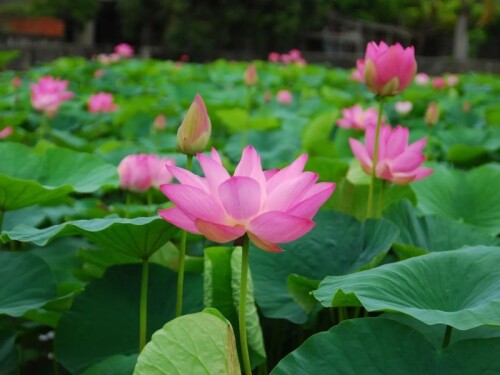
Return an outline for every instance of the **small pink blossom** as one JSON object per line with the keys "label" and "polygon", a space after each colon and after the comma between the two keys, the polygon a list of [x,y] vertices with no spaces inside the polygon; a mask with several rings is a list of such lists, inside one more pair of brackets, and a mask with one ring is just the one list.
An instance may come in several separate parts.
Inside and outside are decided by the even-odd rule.
{"label": "small pink blossom", "polygon": [[120,180],[120,186],[124,189],[136,192],[142,192],[152,188],[158,189],[161,185],[168,183],[172,180],[172,176],[167,168],[175,165],[174,159],[162,158],[154,154],[133,154],[125,157],[118,166],[118,172]]}
{"label": "small pink blossom", "polygon": [[88,108],[89,112],[94,113],[109,113],[118,110],[118,106],[112,102],[114,99],[112,94],[101,92],[96,94],[95,94],[90,97],[88,103]]}
{"label": "small pink blossom", "polygon": [[323,203],[328,199],[335,189],[335,183],[317,183],[318,175],[311,172],[302,172],[308,157],[303,154],[290,165],[280,170],[263,171],[259,155],[251,145],[244,149],[241,160],[237,166],[232,177],[223,166],[220,156],[214,148],[210,156],[196,155],[205,177],[200,177],[184,169],[173,166],[167,167],[172,174],[181,184],[167,184],[160,187],[162,191],[176,206],[158,212],[163,219],[191,233],[203,235],[211,241],[223,243],[235,240],[246,234],[255,245],[264,250],[276,252],[281,251],[279,244],[293,241],[310,231],[315,225],[312,219]]}
{"label": "small pink blossom", "polygon": [[[409,129],[399,126],[392,130],[390,125],[383,125],[380,130],[379,149],[377,160],[376,171],[376,177],[401,185],[420,180],[430,175],[434,171],[430,168],[420,167],[426,158],[422,152],[428,139],[423,138],[409,145]],[[359,161],[363,170],[368,174],[371,174],[375,139],[376,126],[370,126],[366,129],[364,146],[358,139],[350,138],[349,141],[353,154]]]}
{"label": "small pink blossom", "polygon": [[424,116],[424,120],[428,126],[432,127],[436,125],[437,124],[439,120],[440,112],[438,105],[434,101],[430,103],[429,103]]}
{"label": "small pink blossom", "polygon": [[[337,121],[337,125],[342,128],[349,129],[364,130],[368,126],[372,125],[376,125],[378,116],[378,110],[375,108],[369,108],[365,110],[360,105],[356,105],[349,108],[342,109],[342,116],[344,116]],[[382,121],[385,122],[385,118],[382,118]]]}
{"label": "small pink blossom", "polygon": [[11,82],[12,86],[17,89],[21,86],[22,82],[22,81],[21,77],[17,76],[13,77],[13,78]]}
{"label": "small pink blossom", "polygon": [[422,86],[426,85],[430,82],[430,78],[428,74],[424,73],[417,73],[414,80],[417,85]]}
{"label": "small pink blossom", "polygon": [[97,55],[96,59],[101,63],[104,65],[108,65],[112,63],[116,62],[120,60],[120,55],[115,53],[111,53],[113,54],[101,54]]}
{"label": "small pink blossom", "polygon": [[293,61],[296,61],[303,58],[302,57],[300,50],[296,49],[291,49],[289,52],[289,54],[291,58]]}
{"label": "small pink blossom", "polygon": [[457,75],[448,75],[446,78],[446,82],[449,87],[453,87],[457,85],[459,81],[459,79]]}
{"label": "small pink blossom", "polygon": [[205,104],[201,95],[196,94],[194,99],[183,120],[177,132],[177,150],[187,155],[193,155],[199,152],[203,152],[207,146],[211,135],[211,121]]}
{"label": "small pink blossom", "polygon": [[54,78],[50,76],[44,76],[36,83],[30,85],[31,89],[31,102],[33,107],[37,110],[44,112],[44,114],[50,117],[54,116],[62,103],[74,97],[74,93],[66,90],[69,84],[69,81]]}
{"label": "small pink blossom", "polygon": [[440,77],[434,77],[432,80],[432,86],[437,89],[440,90],[445,88],[446,86],[446,81],[444,78]]}
{"label": "small pink blossom", "polygon": [[278,102],[282,104],[287,105],[291,104],[293,100],[293,96],[291,92],[287,90],[281,90],[277,93],[276,97]]}
{"label": "small pink blossom", "polygon": [[413,108],[413,103],[409,101],[397,101],[394,106],[397,113],[403,115],[408,114]]}
{"label": "small pink blossom", "polygon": [[369,90],[380,96],[392,96],[402,92],[413,80],[417,69],[417,65],[413,46],[404,49],[399,43],[389,46],[384,42],[377,43],[371,42],[367,45],[364,62],[358,64],[358,75],[364,78],[364,82]]}
{"label": "small pink blossom", "polygon": [[190,60],[190,56],[187,54],[182,54],[179,59],[180,62],[189,62]]}
{"label": "small pink blossom", "polygon": [[105,70],[103,69],[97,69],[94,73],[94,75],[93,73],[94,78],[100,78],[105,75]]}
{"label": "small pink blossom", "polygon": [[291,64],[289,63],[293,62],[293,60],[292,56],[289,55],[291,54],[282,54],[281,57],[281,62],[283,62],[285,64]]}
{"label": "small pink blossom", "polygon": [[279,62],[281,57],[279,53],[275,52],[270,52],[268,56],[268,61],[274,63]]}
{"label": "small pink blossom", "polygon": [[153,126],[156,131],[162,131],[166,128],[167,124],[167,122],[166,117],[162,114],[160,114],[154,119]]}
{"label": "small pink blossom", "polygon": [[122,57],[133,57],[134,55],[134,50],[132,46],[126,43],[121,43],[117,45],[116,45],[114,49],[114,53]]}
{"label": "small pink blossom", "polygon": [[244,81],[247,86],[253,86],[257,84],[258,80],[258,76],[256,68],[254,64],[249,64],[243,75]]}
{"label": "small pink blossom", "polygon": [[8,126],[0,130],[0,139],[3,139],[8,137],[12,135],[14,131],[13,127],[12,126]]}

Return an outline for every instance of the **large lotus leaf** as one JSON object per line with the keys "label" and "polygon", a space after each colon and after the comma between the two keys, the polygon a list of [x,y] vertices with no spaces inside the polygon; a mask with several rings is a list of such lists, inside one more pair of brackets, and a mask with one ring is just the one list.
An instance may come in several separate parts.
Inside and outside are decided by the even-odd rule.
{"label": "large lotus leaf", "polygon": [[296,274],[313,279],[321,279],[328,275],[342,275],[355,272],[376,262],[385,255],[398,235],[397,227],[384,219],[361,222],[348,215],[332,211],[322,211],[315,217],[316,227],[305,236],[291,243],[283,245],[285,251],[279,254],[266,252],[252,247],[250,257],[250,262],[255,288],[255,296],[258,304],[265,316],[273,318],[284,318],[296,323],[304,323],[307,319],[307,313],[295,301],[287,286],[287,279],[290,274]]}
{"label": "large lotus leaf", "polygon": [[[82,294],[76,297],[69,311],[63,314],[56,331],[55,346],[56,355],[61,364],[72,373],[80,373],[88,367],[118,354],[129,355],[137,353],[139,344],[139,309],[141,274],[142,266],[134,264],[109,268],[103,278],[90,283]],[[148,295],[148,338],[157,330],[174,317],[177,274],[161,266],[150,263]],[[202,310],[202,278],[198,275],[186,274],[184,289],[184,312],[190,313]]]}
{"label": "large lotus leaf", "polygon": [[71,192],[87,193],[95,191],[104,186],[117,186],[118,178],[116,167],[91,154],[77,152],[61,148],[50,148],[40,155],[23,145],[15,143],[1,143],[0,148],[0,155],[2,155],[2,163],[0,163],[0,206],[2,210],[12,210],[47,201],[63,196]]}
{"label": "large lotus leaf", "polygon": [[[380,316],[385,319],[393,320],[408,326],[424,335],[427,340],[433,344],[436,349],[442,348],[443,340],[446,329],[446,325],[440,324],[432,325],[428,325],[408,315],[396,313],[385,313]],[[500,326],[481,326],[468,330],[463,330],[453,329],[450,338],[450,344],[464,340],[490,338],[500,338]]]}
{"label": "large lotus leaf", "polygon": [[[236,337],[239,342],[239,323],[238,314],[239,310],[241,275],[241,266],[242,252],[241,247],[232,248],[226,247],[212,247],[204,249],[204,294],[205,306],[215,308],[221,312],[229,321],[236,331]],[[252,278],[248,277],[246,305],[247,333],[247,339],[252,367],[256,367],[264,361],[266,357],[264,346],[262,331],[254,299],[254,290]]]}
{"label": "large lotus leaf", "polygon": [[500,240],[490,235],[480,231],[475,227],[454,221],[448,218],[434,215],[428,215],[418,216],[414,207],[407,201],[401,201],[392,206],[391,209],[384,213],[384,217],[394,223],[400,229],[400,233],[397,242],[394,246],[395,250],[401,258],[407,258],[412,256],[434,251],[454,250],[465,246],[484,245],[490,245],[495,246],[500,245]]}
{"label": "large lotus leaf", "polygon": [[318,290],[313,295],[325,306],[364,306],[367,311],[383,311],[400,312],[411,316],[427,324],[445,324],[461,330],[469,329],[484,325],[500,325],[500,271],[494,266],[500,262],[500,248],[479,246],[450,251],[433,253],[345,276],[329,276],[322,281]]}
{"label": "large lotus leaf", "polygon": [[458,221],[473,225],[494,235],[500,234],[500,176],[500,166],[495,164],[481,166],[469,171],[452,170],[443,166],[436,166],[434,174],[423,180],[413,184],[413,188],[417,194],[418,206],[424,213],[442,215]]}
{"label": "large lotus leaf", "polygon": [[16,336],[15,332],[7,331],[0,331],[0,373],[4,375],[15,375],[19,374],[19,354],[15,345]]}
{"label": "large lotus leaf", "polygon": [[311,337],[298,348],[283,359],[270,374],[272,375],[299,374],[303,375],[330,374],[384,375],[389,374],[422,375],[455,374],[494,374],[500,372],[500,338],[466,340],[458,342],[443,349],[436,349],[418,332],[400,323],[380,318],[363,318],[345,321],[326,332],[319,333]]}
{"label": "large lotus leaf", "polygon": [[134,370],[137,360],[138,355],[134,354],[129,356],[123,355],[116,355],[108,358],[90,367],[81,374],[83,375],[121,375],[132,374]]}
{"label": "large lotus leaf", "polygon": [[53,275],[49,267],[43,260],[36,256],[28,253],[20,252],[0,252],[0,314],[4,314],[16,317],[21,316],[29,310],[37,308],[43,305],[56,297],[56,283]]}
{"label": "large lotus leaf", "polygon": [[230,323],[216,311],[211,312],[209,309],[202,312],[182,316],[168,323],[154,334],[151,341],[146,346],[139,356],[134,375],[190,374],[205,374],[236,375],[240,374],[240,370],[234,334]]}
{"label": "large lotus leaf", "polygon": [[5,242],[9,240],[15,240],[25,242],[32,242],[39,246],[43,246],[56,238],[66,236],[83,235],[103,249],[116,251],[140,259],[144,259],[149,257],[170,239],[179,230],[156,216],[130,219],[120,218],[82,220],[72,221],[42,229],[35,228],[21,225],[3,233],[0,238]]}

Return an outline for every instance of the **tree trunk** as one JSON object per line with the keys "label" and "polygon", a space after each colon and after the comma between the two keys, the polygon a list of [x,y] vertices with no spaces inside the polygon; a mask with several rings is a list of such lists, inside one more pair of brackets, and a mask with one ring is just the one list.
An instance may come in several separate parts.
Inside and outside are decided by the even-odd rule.
{"label": "tree trunk", "polygon": [[469,6],[465,0],[462,0],[461,3],[462,3],[460,11],[455,27],[453,52],[454,58],[458,63],[463,64],[467,63],[469,55],[469,39],[468,32],[469,10]]}

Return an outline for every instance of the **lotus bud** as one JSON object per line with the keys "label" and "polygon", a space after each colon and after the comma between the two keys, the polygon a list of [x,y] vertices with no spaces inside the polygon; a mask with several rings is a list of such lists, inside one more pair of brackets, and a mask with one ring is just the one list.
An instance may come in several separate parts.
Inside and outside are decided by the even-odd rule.
{"label": "lotus bud", "polygon": [[440,113],[439,108],[435,102],[431,102],[428,106],[425,113],[424,119],[427,125],[431,127],[435,126],[439,120],[439,117]]}
{"label": "lotus bud", "polygon": [[156,131],[163,131],[166,127],[167,123],[166,121],[166,117],[162,114],[160,114],[154,119],[153,126]]}
{"label": "lotus bud", "polygon": [[194,155],[199,152],[203,152],[207,146],[211,133],[211,123],[203,98],[197,93],[193,102],[187,112],[182,123],[177,132],[177,150],[187,155]]}
{"label": "lotus bud", "polygon": [[258,80],[257,70],[253,64],[250,64],[247,68],[244,73],[244,78],[245,84],[249,86],[253,86],[257,84]]}

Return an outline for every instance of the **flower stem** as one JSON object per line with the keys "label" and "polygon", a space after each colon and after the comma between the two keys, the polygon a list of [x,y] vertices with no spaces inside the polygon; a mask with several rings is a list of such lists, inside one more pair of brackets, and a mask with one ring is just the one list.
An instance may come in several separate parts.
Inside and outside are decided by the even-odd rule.
{"label": "flower stem", "polygon": [[372,160],[371,179],[369,187],[366,218],[372,217],[372,213],[374,194],[374,187],[376,180],[376,170],[378,159],[379,144],[380,132],[382,120],[384,99],[381,96],[379,99],[379,109],[376,127],[375,139],[373,151]]}
{"label": "flower stem", "polygon": [[147,192],[147,214],[150,215],[151,215],[153,211],[152,212],[153,200],[153,195],[151,190],[150,188]]}
{"label": "flower stem", "polygon": [[377,217],[381,216],[382,215],[383,207],[383,198],[385,191],[386,186],[387,184],[385,180],[381,180],[381,186],[378,199],[377,207],[377,211],[376,213]]}
{"label": "flower stem", "polygon": [[143,349],[146,344],[147,326],[147,307],[148,291],[149,269],[149,263],[148,258],[143,259],[142,268],[141,289],[140,300],[140,305],[139,342],[139,353]]}
{"label": "flower stem", "polygon": [[246,296],[247,292],[248,270],[249,246],[249,239],[247,235],[244,235],[243,239],[242,252],[241,278],[240,289],[239,312],[239,328],[241,348],[244,369],[245,375],[251,375],[252,373],[250,362],[247,340],[246,319]]}
{"label": "flower stem", "polygon": [[[187,231],[182,231],[181,236],[179,254],[178,276],[177,283],[177,287],[176,310],[176,318],[182,315],[183,294],[183,290],[185,267],[186,244],[187,242]],[[190,171],[192,168],[192,163],[193,155],[187,155],[186,165],[186,169]]]}
{"label": "flower stem", "polygon": [[448,325],[447,324],[446,328],[443,341],[442,347],[443,349],[445,348],[449,345],[451,337],[452,331],[452,327]]}

